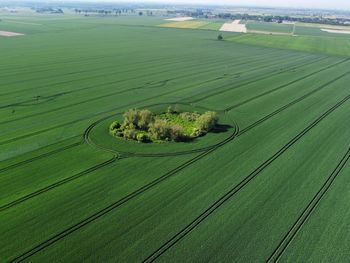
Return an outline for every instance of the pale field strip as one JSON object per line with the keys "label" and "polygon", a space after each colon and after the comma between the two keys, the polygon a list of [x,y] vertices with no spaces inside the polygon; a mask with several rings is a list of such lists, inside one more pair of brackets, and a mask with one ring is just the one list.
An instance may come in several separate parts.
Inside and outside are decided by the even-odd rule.
{"label": "pale field strip", "polygon": [[177,17],[173,18],[166,19],[164,20],[170,21],[174,21],[178,22],[187,21],[194,20],[194,18],[192,17]]}
{"label": "pale field strip", "polygon": [[267,35],[289,35],[289,36],[293,34],[291,33],[275,32],[266,31],[256,30],[249,30],[248,33],[262,34]]}
{"label": "pale field strip", "polygon": [[350,34],[350,31],[341,30],[337,29],[329,29],[321,28],[321,32],[322,31],[329,33],[345,34]]}
{"label": "pale field strip", "polygon": [[5,31],[0,31],[0,36],[11,37],[19,36],[23,36],[25,34],[20,33]]}
{"label": "pale field strip", "polygon": [[235,20],[231,23],[224,23],[220,29],[219,31],[229,32],[246,33],[247,33],[247,29],[245,24],[240,24],[240,20]]}
{"label": "pale field strip", "polygon": [[9,23],[13,23],[20,24],[31,25],[40,26],[43,24],[29,22],[25,22],[13,20],[6,20],[8,19],[4,20]]}

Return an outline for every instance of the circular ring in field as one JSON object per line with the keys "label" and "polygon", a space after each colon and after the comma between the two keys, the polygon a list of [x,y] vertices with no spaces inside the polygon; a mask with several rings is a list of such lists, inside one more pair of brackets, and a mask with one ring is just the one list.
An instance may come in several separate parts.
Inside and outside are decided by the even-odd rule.
{"label": "circular ring in field", "polygon": [[[127,156],[142,156],[147,157],[156,156],[160,157],[165,156],[173,156],[201,152],[205,151],[218,146],[227,140],[234,137],[238,130],[238,128],[234,121],[228,115],[223,112],[218,112],[219,118],[219,125],[215,130],[203,136],[187,142],[175,142],[153,143],[140,143],[136,141],[113,137],[109,132],[109,127],[112,122],[116,120],[122,122],[123,118],[123,113],[117,113],[106,117],[96,122],[89,126],[84,135],[86,142],[90,145],[99,149],[111,152],[115,154]],[[157,114],[167,111],[168,105],[173,107],[181,112],[187,111],[188,112],[197,112],[202,113],[208,110],[197,106],[193,106],[185,104],[166,104],[160,104],[144,107]]]}

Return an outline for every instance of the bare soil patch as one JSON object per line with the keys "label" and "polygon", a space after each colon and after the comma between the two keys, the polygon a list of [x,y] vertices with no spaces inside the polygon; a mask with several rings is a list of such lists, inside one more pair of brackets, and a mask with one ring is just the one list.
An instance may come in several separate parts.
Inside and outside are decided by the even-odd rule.
{"label": "bare soil patch", "polygon": [[240,20],[235,20],[231,23],[224,23],[220,29],[219,31],[231,32],[246,33],[247,33],[247,29],[245,24],[240,24]]}
{"label": "bare soil patch", "polygon": [[321,28],[321,32],[322,31],[330,33],[345,34],[350,34],[350,31],[341,30],[333,29],[327,29]]}
{"label": "bare soil patch", "polygon": [[25,34],[20,33],[5,31],[0,31],[0,36],[11,37],[19,36],[23,36]]}

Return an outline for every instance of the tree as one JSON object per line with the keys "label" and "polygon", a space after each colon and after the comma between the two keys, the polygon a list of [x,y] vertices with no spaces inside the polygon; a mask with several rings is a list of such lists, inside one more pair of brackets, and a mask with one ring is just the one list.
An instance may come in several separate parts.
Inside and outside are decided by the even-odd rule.
{"label": "tree", "polygon": [[219,34],[217,38],[219,41],[223,40],[223,35],[221,34]]}
{"label": "tree", "polygon": [[137,110],[135,109],[131,109],[129,110],[123,114],[124,119],[124,123],[123,125],[127,127],[131,125],[137,126],[138,125],[139,115]]}
{"label": "tree", "polygon": [[202,133],[206,133],[213,129],[217,124],[218,120],[217,114],[214,112],[208,111],[200,116],[197,120],[196,123],[198,128]]}
{"label": "tree", "polygon": [[157,119],[155,122],[150,125],[149,131],[151,139],[156,140],[170,140],[171,138],[171,128],[166,120]]}
{"label": "tree", "polygon": [[139,128],[143,130],[147,130],[148,129],[150,124],[154,121],[154,117],[151,111],[147,110],[141,110],[139,111],[138,112],[138,124],[137,124]]}

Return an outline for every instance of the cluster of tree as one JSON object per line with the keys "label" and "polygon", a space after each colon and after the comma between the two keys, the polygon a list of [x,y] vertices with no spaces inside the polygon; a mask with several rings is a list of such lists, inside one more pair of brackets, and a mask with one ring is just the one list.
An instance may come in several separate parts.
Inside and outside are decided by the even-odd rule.
{"label": "cluster of tree", "polygon": [[64,13],[62,9],[60,8],[54,8],[48,7],[50,8],[38,8],[34,10],[38,13],[45,13],[58,14],[62,14]]}
{"label": "cluster of tree", "polygon": [[124,120],[122,124],[116,121],[110,125],[110,133],[116,137],[121,137],[130,140],[136,140],[140,142],[163,141],[180,141],[201,136],[212,130],[218,124],[218,117],[216,113],[209,111],[203,114],[186,112],[182,113],[178,113],[169,108],[165,116],[175,115],[174,114],[178,115],[183,119],[195,123],[195,127],[190,135],[184,134],[184,127],[177,123],[173,123],[166,118],[158,118],[150,111],[146,109],[141,110],[133,109],[129,110],[123,114]]}
{"label": "cluster of tree", "polygon": [[214,17],[213,13],[209,10],[205,9],[198,9],[194,10],[167,10],[167,14],[172,16],[175,15],[188,16],[198,18],[209,18]]}
{"label": "cluster of tree", "polygon": [[120,15],[130,13],[135,13],[135,10],[133,9],[128,9],[124,8],[120,9],[81,9],[75,8],[74,10],[76,14],[83,14],[87,15],[90,14],[105,15],[103,16],[110,15]]}
{"label": "cluster of tree", "polygon": [[271,22],[282,23],[283,21],[290,22],[316,23],[320,24],[341,25],[348,24],[350,23],[350,19],[344,18],[329,18],[320,16],[294,17],[290,16],[270,15],[260,15],[238,14],[224,13],[220,13],[216,16],[219,18],[226,19],[230,19],[234,20],[238,19],[243,20],[253,20],[258,21]]}

